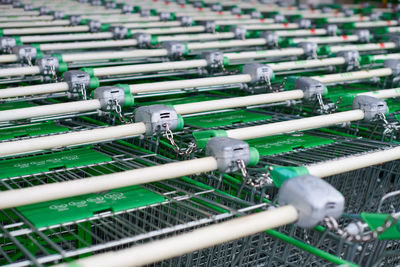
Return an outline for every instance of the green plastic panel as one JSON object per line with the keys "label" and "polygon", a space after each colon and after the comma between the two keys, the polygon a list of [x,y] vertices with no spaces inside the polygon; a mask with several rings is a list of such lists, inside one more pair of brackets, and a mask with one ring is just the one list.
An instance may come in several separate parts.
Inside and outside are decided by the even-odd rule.
{"label": "green plastic panel", "polygon": [[57,152],[37,156],[6,160],[0,161],[0,179],[11,177],[33,174],[48,171],[52,169],[65,167],[67,168],[92,164],[111,161],[111,158],[103,154],[93,150],[89,147],[85,147],[67,151]]}
{"label": "green plastic panel", "polygon": [[335,142],[332,139],[324,138],[303,134],[302,136],[284,135],[273,136],[255,139],[248,141],[249,145],[256,148],[262,156],[272,155],[292,151],[298,148],[307,148],[319,146],[329,144]]}
{"label": "green plastic panel", "polygon": [[28,102],[8,102],[10,103],[6,103],[0,104],[0,111],[5,110],[16,109],[29,107],[36,106],[35,104]]}
{"label": "green plastic panel", "polygon": [[43,227],[89,218],[98,213],[105,211],[111,211],[116,212],[144,206],[162,202],[166,199],[165,198],[140,186],[132,186],[108,191],[109,192],[98,194],[90,194],[53,201],[51,201],[25,206],[17,208],[25,217],[37,227]]}
{"label": "green plastic panel", "polygon": [[23,126],[4,129],[0,129],[0,140],[12,139],[18,137],[29,136],[33,136],[53,133],[64,132],[70,130],[66,127],[60,126],[53,123],[44,123],[42,124],[33,125],[27,126]]}
{"label": "green plastic panel", "polygon": [[[380,226],[382,226],[389,215],[387,214],[364,213],[363,213],[361,213],[361,216],[363,220],[367,223],[370,229],[374,230]],[[378,236],[378,239],[383,240],[396,240],[400,239],[400,222],[397,222],[384,232]]]}
{"label": "green plastic panel", "polygon": [[237,123],[251,122],[256,121],[271,119],[272,117],[268,115],[256,113],[245,110],[236,111],[214,114],[207,115],[188,117],[184,118],[185,124],[199,127],[208,128],[222,126],[229,125]]}

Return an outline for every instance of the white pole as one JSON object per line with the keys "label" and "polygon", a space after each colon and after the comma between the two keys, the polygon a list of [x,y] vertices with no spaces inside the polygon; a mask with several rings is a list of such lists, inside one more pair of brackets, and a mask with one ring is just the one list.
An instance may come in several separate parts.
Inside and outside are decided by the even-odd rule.
{"label": "white pole", "polygon": [[389,27],[387,28],[389,33],[396,33],[400,32],[400,27]]}
{"label": "white pole", "polygon": [[264,45],[266,44],[266,40],[261,38],[254,38],[256,39],[235,40],[224,40],[220,41],[208,42],[200,43],[202,42],[196,43],[188,43],[186,47],[190,50],[197,50],[204,49],[219,48],[234,47],[249,46]]}
{"label": "white pole", "polygon": [[174,108],[178,114],[188,114],[208,111],[225,109],[241,107],[245,107],[255,105],[265,104],[297,99],[302,99],[304,95],[303,91],[299,90],[292,90],[288,91],[275,93],[262,94],[249,96],[237,97],[230,98],[199,102],[183,104],[174,105]]}
{"label": "white pole", "polygon": [[335,46],[331,46],[330,48],[330,52],[332,53],[336,53],[340,51],[352,50],[363,51],[375,50],[388,49],[392,49],[396,48],[396,44],[392,42],[387,42],[385,43],[377,43],[365,44],[351,45]]}
{"label": "white pole", "polygon": [[400,147],[393,147],[395,148],[385,149],[381,151],[362,155],[346,157],[340,159],[327,161],[306,166],[310,174],[320,178],[325,177],[333,175],[367,167],[395,160],[400,159]]}
{"label": "white pole", "polygon": [[138,73],[159,71],[174,70],[196,68],[203,67],[207,67],[207,61],[202,59],[194,60],[178,61],[158,63],[145,64],[129,65],[112,67],[96,68],[93,69],[93,75],[98,77],[103,76],[112,75],[131,74]]}
{"label": "white pole", "polygon": [[109,48],[112,47],[127,47],[136,46],[138,42],[134,39],[127,39],[125,40],[114,40],[96,41],[80,42],[58,43],[40,44],[40,50],[43,51],[66,50],[81,49]]}
{"label": "white pole", "polygon": [[23,76],[26,75],[32,75],[39,74],[40,72],[40,68],[37,66],[29,66],[27,67],[9,68],[5,68],[1,69],[0,73],[0,77]]}
{"label": "white pole", "polygon": [[275,31],[275,32],[278,36],[285,37],[299,36],[318,35],[325,35],[327,34],[327,30],[325,29],[301,29],[297,30],[283,30]]}
{"label": "white pole", "polygon": [[[45,42],[66,41],[76,41],[85,40],[106,39],[111,39],[114,35],[110,32],[99,32],[97,33],[93,33],[73,34],[69,34],[47,35],[39,35],[25,36],[21,36],[20,39],[22,43],[34,43]],[[78,43],[73,43],[76,44],[80,44]]]}
{"label": "white pole", "polygon": [[380,60],[393,59],[400,59],[400,53],[393,53],[389,54],[375,55],[372,56],[374,61]]}
{"label": "white pole", "polygon": [[364,117],[364,112],[361,110],[353,110],[349,111],[341,112],[327,115],[316,116],[307,118],[285,121],[261,125],[229,130],[226,131],[228,137],[229,137],[241,140],[245,140],[252,139],[297,131],[302,131],[312,129],[325,127],[350,121],[362,120]]}
{"label": "white pole", "polygon": [[16,62],[18,59],[17,55],[13,54],[6,54],[4,55],[0,55],[0,63],[9,63]]}
{"label": "white pole", "polygon": [[162,91],[170,90],[174,90],[188,88],[193,88],[211,86],[231,84],[240,83],[246,83],[251,81],[251,76],[247,74],[242,74],[240,75],[236,75],[224,76],[205,78],[191,79],[174,81],[160,82],[130,85],[130,90],[132,94],[142,93]]}
{"label": "white pole", "polygon": [[345,64],[345,59],[342,57],[335,57],[333,58],[325,58],[319,59],[305,60],[295,61],[285,62],[269,63],[268,66],[269,66],[275,71],[289,70],[296,69],[319,67],[326,66],[337,65],[341,65]]}
{"label": "white pole", "polygon": [[352,72],[348,72],[336,74],[323,75],[319,76],[314,76],[310,77],[321,82],[322,83],[328,83],[341,82],[357,80],[378,77],[390,76],[392,73],[392,69],[390,68],[382,68],[378,69],[364,70]]}
{"label": "white pole", "polygon": [[390,26],[394,26],[398,25],[398,22],[395,20],[389,20],[387,21],[378,21],[360,22],[355,22],[354,24],[355,28],[362,28],[379,27]]}
{"label": "white pole", "polygon": [[88,32],[90,28],[86,25],[81,25],[77,26],[73,26],[55,27],[47,27],[27,28],[18,29],[20,28],[6,29],[3,30],[4,35],[29,35],[33,34],[52,33],[59,33],[66,32],[64,33],[79,32]]}
{"label": "white pole", "polygon": [[94,60],[114,59],[125,58],[139,58],[148,57],[167,56],[168,54],[167,49],[150,49],[144,50],[138,49],[136,50],[117,51],[115,52],[98,52],[86,53],[66,54],[62,54],[62,58],[64,62],[72,62],[77,61]]}
{"label": "white pole", "polygon": [[304,55],[304,50],[301,48],[286,48],[284,49],[269,50],[251,51],[247,52],[229,53],[224,54],[224,57],[228,58],[230,60],[244,59],[259,58],[277,57],[286,56]]}
{"label": "white pole", "polygon": [[195,34],[183,34],[177,35],[161,36],[157,37],[157,41],[159,42],[170,41],[203,41],[207,40],[226,39],[231,39],[235,36],[233,32],[217,32],[215,33]]}
{"label": "white pole", "polygon": [[[47,201],[103,191],[129,186],[142,184],[185,176],[205,172],[217,170],[218,167],[216,158],[211,157],[182,161],[143,168],[103,175],[57,183],[40,185],[32,187],[14,190],[0,192],[0,209],[4,209],[14,207]],[[121,125],[126,127],[132,125]]]}
{"label": "white pole", "polygon": [[27,21],[46,21],[53,20],[53,16],[48,15],[38,16],[27,16],[23,15],[25,16],[12,16],[2,17],[0,18],[0,22],[10,22]]}
{"label": "white pole", "polygon": [[278,24],[260,25],[244,25],[243,27],[247,29],[248,30],[265,30],[284,29],[295,29],[299,28],[299,25],[295,23],[281,23],[283,24]]}
{"label": "white pole", "polygon": [[368,92],[356,94],[359,95],[366,95],[371,96],[377,98],[383,99],[400,97],[400,88],[394,88],[392,89],[380,90]]}
{"label": "white pole", "polygon": [[24,108],[14,109],[0,111],[0,122],[9,121],[40,117],[63,114],[69,114],[95,110],[100,109],[101,105],[99,99],[93,99],[91,100],[87,100],[70,102],[47,105],[36,106]]}
{"label": "white pole", "polygon": [[351,22],[366,21],[370,21],[370,17],[366,16],[362,16],[364,17],[335,17],[327,18],[327,22],[330,23],[344,23]]}
{"label": "white pole", "polygon": [[356,35],[345,35],[341,36],[335,36],[319,37],[299,38],[294,38],[292,39],[293,43],[308,42],[313,42],[321,44],[335,43],[346,42],[355,42],[359,40],[358,36]]}
{"label": "white pole", "polygon": [[160,21],[160,22],[142,23],[128,23],[124,24],[125,27],[130,29],[134,29],[138,28],[142,29],[146,28],[163,27],[174,27],[179,26],[182,24],[178,21],[169,21],[163,22],[165,21]]}
{"label": "white pole", "polygon": [[67,83],[65,82],[60,82],[58,83],[54,83],[44,84],[29,86],[15,87],[3,89],[0,90],[0,98],[4,99],[5,98],[9,98],[23,96],[34,95],[43,94],[47,94],[59,92],[64,92],[68,90],[69,88]]}
{"label": "white pole", "polygon": [[0,143],[0,156],[4,157],[5,156],[29,153],[49,149],[87,144],[112,140],[122,138],[131,137],[145,133],[146,129],[144,123],[132,123],[134,124],[129,124],[81,131],[59,134],[54,135],[7,142]]}
{"label": "white pole", "polygon": [[181,33],[199,32],[203,32],[205,31],[205,27],[203,26],[191,26],[189,27],[177,27],[163,28],[159,28],[141,29],[131,30],[132,33],[141,32],[142,32],[154,35],[170,34]]}
{"label": "white pole", "polygon": [[222,26],[225,25],[249,25],[254,24],[261,25],[265,25],[273,23],[275,21],[272,19],[243,19],[237,20],[239,19],[235,19],[233,20],[223,20],[215,21],[215,24],[218,25]]}
{"label": "white pole", "polygon": [[11,28],[30,27],[37,27],[56,26],[65,26],[70,25],[70,21],[68,20],[55,20],[51,21],[41,21],[21,22],[16,22],[0,23],[0,28]]}
{"label": "white pole", "polygon": [[[93,266],[102,267],[113,266],[117,267],[142,266],[156,262],[179,256],[195,251],[227,242],[243,237],[248,236],[294,222],[298,220],[298,211],[292,206],[288,205],[252,214],[211,225],[205,226],[187,233],[183,233],[173,236],[116,251],[103,253],[78,260],[74,263],[78,266],[85,267]],[[70,266],[67,264],[62,264],[57,267],[65,267]]]}

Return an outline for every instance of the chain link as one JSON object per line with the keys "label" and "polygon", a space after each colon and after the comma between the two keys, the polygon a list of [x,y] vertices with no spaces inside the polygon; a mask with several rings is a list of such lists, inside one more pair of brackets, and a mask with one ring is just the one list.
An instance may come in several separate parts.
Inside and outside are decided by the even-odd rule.
{"label": "chain link", "polygon": [[111,102],[111,106],[113,110],[114,110],[117,115],[117,116],[121,123],[128,124],[133,122],[133,120],[132,118],[128,119],[122,114],[122,108],[117,99],[112,99]]}
{"label": "chain link", "polygon": [[50,73],[52,77],[52,79],[56,82],[58,82],[58,77],[56,72],[55,67],[56,66],[52,65],[50,67]]}
{"label": "chain link", "polygon": [[162,125],[165,129],[165,133],[166,137],[172,146],[173,150],[180,155],[184,155],[186,156],[192,153],[197,149],[197,145],[193,142],[189,143],[187,149],[183,149],[176,144],[174,138],[173,133],[170,129],[168,124],[166,123]]}
{"label": "chain link", "polygon": [[263,81],[267,84],[267,88],[272,92],[273,90],[270,78],[267,74],[264,74],[263,77]]}
{"label": "chain link", "polygon": [[264,174],[260,177],[258,177],[254,178],[249,176],[247,170],[246,171],[246,166],[243,160],[241,159],[240,159],[236,161],[236,163],[241,172],[246,184],[252,187],[256,188],[260,188],[264,186],[265,184],[269,184],[272,182],[267,174]]}
{"label": "chain link", "polygon": [[342,238],[348,241],[366,242],[375,240],[379,235],[383,233],[398,222],[398,215],[390,214],[386,218],[383,224],[375,229],[362,233],[361,230],[359,234],[354,234],[350,233],[348,229],[341,229],[336,219],[330,216],[324,218],[324,222],[328,229],[335,232]]}
{"label": "chain link", "polygon": [[386,117],[383,113],[379,113],[381,114],[378,114],[378,119],[382,121],[383,122],[383,126],[385,129],[383,133],[385,135],[391,134],[394,131],[398,131],[400,128],[400,126],[398,125],[392,124],[394,123],[389,123],[386,118]]}
{"label": "chain link", "polygon": [[80,92],[83,100],[86,100],[87,98],[87,94],[85,86],[86,85],[82,83],[78,85],[80,86]]}
{"label": "chain link", "polygon": [[28,55],[26,58],[26,60],[29,66],[33,66],[31,57]]}

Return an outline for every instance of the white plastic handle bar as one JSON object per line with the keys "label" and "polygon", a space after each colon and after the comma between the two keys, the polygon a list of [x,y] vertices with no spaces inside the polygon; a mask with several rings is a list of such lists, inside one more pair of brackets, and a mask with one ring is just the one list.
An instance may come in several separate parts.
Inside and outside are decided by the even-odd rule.
{"label": "white plastic handle bar", "polygon": [[223,85],[241,83],[246,83],[251,81],[251,76],[247,74],[243,74],[239,75],[234,75],[214,77],[183,80],[173,81],[159,82],[143,84],[138,84],[130,85],[130,90],[132,94],[153,92],[162,91],[201,87]]}
{"label": "white plastic handle bar", "polygon": [[28,67],[9,68],[5,68],[1,69],[0,73],[0,77],[4,78],[5,77],[21,76],[28,75],[35,75],[40,73],[40,68],[37,66],[26,66]]}
{"label": "white plastic handle bar", "polygon": [[282,23],[280,24],[259,25],[244,25],[243,27],[248,30],[273,30],[292,29],[298,29],[299,27],[299,25],[295,23]]}
{"label": "white plastic handle bar", "polygon": [[381,60],[392,59],[400,59],[400,53],[393,53],[389,54],[373,55],[372,56],[373,61]]}
{"label": "white plastic handle bar", "polygon": [[80,145],[106,141],[130,137],[145,133],[146,129],[144,123],[132,123],[134,124],[129,124],[81,131],[75,132],[58,134],[49,136],[30,138],[31,139],[13,141],[0,143],[0,156],[4,157],[5,156],[29,153],[50,149]]}
{"label": "white plastic handle bar", "polygon": [[61,33],[82,32],[88,32],[90,28],[86,25],[78,25],[80,26],[75,26],[55,27],[44,27],[30,28],[26,28],[18,29],[20,28],[10,29],[3,29],[4,35],[30,35],[34,34],[53,33]]}
{"label": "white plastic handle bar", "polygon": [[55,115],[76,113],[88,111],[93,111],[101,108],[100,101],[96,99],[88,100],[70,102],[53,104],[49,105],[45,105],[23,108],[6,110],[0,111],[0,122],[18,120],[24,119],[28,119],[40,117],[45,117]]}
{"label": "white plastic handle bar", "polygon": [[208,40],[227,39],[231,39],[235,36],[233,32],[218,32],[214,33],[194,34],[181,34],[177,35],[161,36],[157,37],[158,42],[171,41],[204,41]]}
{"label": "white plastic handle bar", "polygon": [[364,17],[335,17],[327,18],[327,22],[330,23],[344,23],[353,22],[366,21],[370,21],[370,17],[366,16],[362,16]]}
{"label": "white plastic handle bar", "polygon": [[327,30],[325,29],[300,29],[296,30],[279,30],[274,32],[279,36],[284,37],[302,36],[317,35],[325,35],[327,34]]}
{"label": "white plastic handle bar", "polygon": [[21,36],[20,39],[22,43],[35,43],[46,42],[67,41],[77,41],[86,40],[107,39],[111,39],[114,35],[110,32],[99,32],[97,33],[93,33],[71,34],[67,34],[45,35],[37,35],[25,36]]}
{"label": "white plastic handle bar", "polygon": [[340,112],[332,114],[311,117],[307,118],[285,121],[261,125],[242,128],[229,130],[226,131],[227,136],[233,138],[241,140],[245,140],[258,138],[270,136],[284,133],[288,133],[296,131],[302,131],[312,129],[325,127],[350,121],[355,121],[364,119],[364,112],[361,110],[352,110],[350,111]]}
{"label": "white plastic handle bar", "polygon": [[158,28],[169,27],[176,27],[181,25],[182,24],[178,21],[167,21],[165,22],[161,21],[159,22],[140,23],[128,23],[124,24],[125,27],[131,29],[136,29],[155,28],[160,27]]}
{"label": "white plastic handle bar", "polygon": [[66,54],[62,54],[62,58],[64,62],[73,62],[77,61],[96,60],[114,59],[123,58],[139,58],[148,57],[167,56],[169,52],[165,49],[137,49],[135,50],[118,51],[114,52],[111,51],[107,52],[90,52],[84,53]]}
{"label": "white plastic handle bar", "polygon": [[357,80],[370,78],[377,77],[383,77],[392,75],[392,69],[388,68],[382,68],[378,69],[364,70],[352,72],[348,72],[336,74],[323,75],[319,76],[314,76],[310,77],[321,82],[322,83],[330,83],[341,82]]}
{"label": "white plastic handle bar", "polygon": [[400,27],[389,27],[387,28],[389,33],[396,33],[400,32]]}
{"label": "white plastic handle bar", "polygon": [[138,42],[134,39],[126,39],[124,40],[114,40],[96,41],[80,42],[58,43],[52,43],[40,44],[40,50],[43,51],[69,50],[80,49],[92,49],[101,48],[124,47],[129,47],[136,46]]}
{"label": "white plastic handle bar", "polygon": [[267,19],[243,19],[237,20],[239,19],[229,20],[221,20],[215,21],[215,24],[218,25],[222,26],[227,25],[249,25],[253,24],[262,25],[270,24],[274,22],[274,21],[275,20],[266,18]]}
{"label": "white plastic handle bar", "polygon": [[249,96],[237,97],[230,98],[199,102],[183,104],[174,105],[174,108],[179,115],[203,112],[208,111],[225,109],[241,107],[246,107],[254,105],[273,103],[290,100],[301,99],[305,96],[302,90],[292,90],[288,91],[275,93],[262,94]]}
{"label": "white plastic handle bar", "polygon": [[359,22],[355,22],[354,24],[355,28],[364,28],[377,27],[394,26],[398,25],[398,22],[395,20],[390,20],[386,21],[377,21]]}
{"label": "white plastic handle bar", "polygon": [[328,66],[337,65],[341,65],[345,64],[345,59],[342,57],[335,57],[333,58],[325,58],[317,59],[305,60],[295,61],[285,62],[269,63],[268,66],[269,66],[275,71],[291,70],[296,69],[310,68]]}
{"label": "white plastic handle bar", "polygon": [[362,93],[357,94],[359,95],[366,95],[371,96],[377,98],[383,99],[400,97],[400,88],[394,88],[392,89],[380,90],[368,92]]}
{"label": "white plastic handle bar", "polygon": [[[142,184],[169,179],[205,172],[217,170],[218,166],[217,161],[214,157],[207,157],[203,158],[170,163],[149,167],[131,170],[104,175],[57,183],[41,185],[22,189],[0,192],[0,209],[3,209],[48,201],[103,191],[129,186]],[[122,125],[126,127],[130,125]]]}
{"label": "white plastic handle bar", "polygon": [[210,42],[198,43],[188,43],[187,46],[188,50],[197,50],[204,49],[221,48],[234,47],[251,46],[264,45],[266,44],[266,40],[262,38],[253,38],[255,39],[235,40],[227,40]]}
{"label": "white plastic handle bar", "polygon": [[68,20],[55,20],[51,21],[47,21],[21,22],[14,22],[0,23],[0,28],[13,28],[32,27],[38,27],[57,26],[66,26],[70,25],[70,21]]}
{"label": "white plastic handle bar", "polygon": [[132,33],[142,32],[154,35],[170,34],[181,33],[199,32],[203,32],[206,30],[204,26],[191,26],[189,27],[177,27],[163,28],[159,28],[141,29],[131,30]]}
{"label": "white plastic handle bar", "polygon": [[346,172],[371,166],[391,161],[400,159],[400,147],[398,146],[396,147],[382,150],[382,151],[370,153],[362,155],[346,157],[341,159],[327,161],[306,166],[310,174],[320,178],[325,177]]}
{"label": "white plastic handle bar", "polygon": [[330,48],[330,52],[332,53],[336,53],[342,51],[350,50],[365,51],[377,50],[388,49],[395,49],[397,45],[393,42],[387,42],[385,43],[378,43],[364,44],[352,45],[332,46]]}
{"label": "white plastic handle bar", "polygon": [[284,49],[269,50],[251,51],[247,52],[229,53],[224,54],[224,58],[225,57],[231,60],[245,59],[260,58],[278,57],[285,56],[290,56],[303,55],[305,51],[301,48],[286,48]]}
{"label": "white plastic handle bar", "polygon": [[[142,266],[182,255],[219,244],[248,236],[271,229],[288,224],[293,223],[298,220],[298,211],[292,206],[288,205],[229,220],[219,223],[202,227],[186,233],[182,233],[174,236],[116,251],[103,253],[75,261],[76,266],[84,267],[95,266],[102,267],[113,266],[117,267]],[[61,264],[56,267],[65,267],[70,266],[67,264]]]}
{"label": "white plastic handle bar", "polygon": [[58,83],[53,83],[38,85],[28,86],[16,87],[8,88],[0,90],[0,97],[1,99],[32,95],[47,94],[59,92],[64,92],[68,90],[69,88],[68,84],[65,82],[60,82]]}
{"label": "white plastic handle bar", "polygon": [[0,22],[11,22],[28,21],[47,21],[55,19],[53,18],[54,17],[49,15],[45,16],[27,16],[23,15],[25,16],[12,16],[2,17],[0,18]]}
{"label": "white plastic handle bar", "polygon": [[0,63],[9,63],[16,62],[18,59],[17,55],[13,54],[8,54],[4,55],[0,55]]}
{"label": "white plastic handle bar", "polygon": [[98,77],[103,76],[112,75],[131,74],[138,73],[159,71],[174,70],[195,68],[206,67],[207,65],[207,61],[202,59],[194,60],[178,61],[158,63],[145,64],[129,65],[112,67],[94,68],[93,71],[93,75]]}
{"label": "white plastic handle bar", "polygon": [[340,43],[345,42],[355,42],[359,40],[358,36],[356,35],[344,35],[340,36],[334,36],[318,37],[300,38],[296,38],[292,39],[293,43],[308,42],[314,42],[320,44]]}

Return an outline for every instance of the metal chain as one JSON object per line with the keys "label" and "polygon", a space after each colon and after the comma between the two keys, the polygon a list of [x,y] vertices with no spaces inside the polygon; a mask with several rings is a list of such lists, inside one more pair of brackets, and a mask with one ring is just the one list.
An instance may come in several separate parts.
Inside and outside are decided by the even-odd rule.
{"label": "metal chain", "polygon": [[389,214],[386,218],[383,224],[375,229],[364,233],[356,234],[352,234],[346,229],[341,229],[336,219],[330,216],[324,218],[324,222],[329,230],[333,230],[342,238],[348,241],[366,242],[375,240],[379,235],[383,233],[398,222],[398,217],[400,216],[393,214]]}
{"label": "metal chain", "polygon": [[318,57],[317,52],[315,49],[312,54],[312,59],[317,59]]}
{"label": "metal chain", "polygon": [[387,135],[391,133],[400,129],[400,126],[398,126],[392,123],[389,123],[386,118],[385,114],[381,113],[379,114],[378,115],[378,119],[382,121],[383,122],[383,126],[385,129],[383,133],[385,135]]}
{"label": "metal chain", "polygon": [[56,66],[52,65],[50,67],[50,73],[52,77],[52,79],[56,82],[58,82],[58,77],[56,72],[55,67]]}
{"label": "metal chain", "polygon": [[173,150],[180,155],[184,155],[186,156],[194,152],[197,148],[197,147],[196,143],[193,142],[189,143],[188,147],[185,149],[183,149],[176,144],[174,140],[173,132],[170,129],[168,124],[166,123],[162,125],[165,129],[165,133],[166,137],[172,146]]}
{"label": "metal chain", "polygon": [[243,160],[241,159],[240,159],[236,161],[236,163],[241,172],[246,184],[252,187],[256,188],[260,188],[264,186],[266,184],[270,184],[270,179],[268,175],[264,174],[260,177],[256,178],[253,178],[249,176],[247,170],[246,171],[246,166]]}
{"label": "metal chain", "polygon": [[86,90],[85,85],[86,84],[82,83],[80,85],[80,92],[84,101],[85,100],[87,99],[87,94]]}
{"label": "metal chain", "polygon": [[271,82],[270,77],[266,74],[264,74],[263,77],[264,82],[267,84],[267,88],[271,91],[273,91]]}
{"label": "metal chain", "polygon": [[360,69],[361,66],[360,65],[359,59],[357,56],[354,61],[354,66],[356,70]]}
{"label": "metal chain", "polygon": [[111,102],[112,109],[114,110],[118,117],[119,121],[125,124],[132,123],[133,121],[133,119],[132,118],[128,119],[122,114],[122,108],[117,99],[112,99]]}
{"label": "metal chain", "polygon": [[29,66],[33,66],[32,61],[30,56],[28,55],[26,58],[26,60]]}

